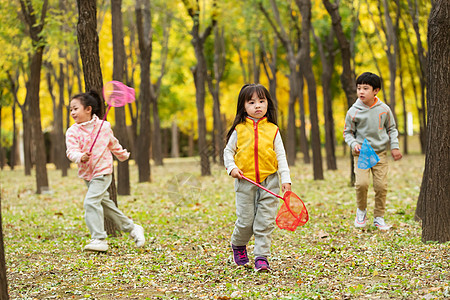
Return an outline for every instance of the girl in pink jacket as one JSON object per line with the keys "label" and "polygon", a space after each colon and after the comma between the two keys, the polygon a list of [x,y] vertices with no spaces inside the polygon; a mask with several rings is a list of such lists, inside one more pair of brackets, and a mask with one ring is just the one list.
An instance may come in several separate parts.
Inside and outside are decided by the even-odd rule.
{"label": "girl in pink jacket", "polygon": [[[91,234],[91,241],[83,248],[86,250],[104,252],[108,250],[107,236],[104,226],[104,217],[111,219],[122,231],[129,232],[138,247],[142,247],[145,242],[144,230],[142,226],[134,224],[132,220],[124,215],[110,198],[108,191],[112,179],[113,167],[113,153],[119,161],[124,161],[129,158],[130,153],[120,145],[118,140],[114,137],[110,123],[105,121],[102,127],[102,121],[97,116],[100,112],[101,99],[97,92],[91,91],[73,96],[70,105],[70,113],[75,122],[66,132],[67,157],[78,165],[78,176],[86,181],[88,190],[84,200],[85,218],[87,226]],[[101,130],[92,151],[89,152],[91,146],[101,126]]]}

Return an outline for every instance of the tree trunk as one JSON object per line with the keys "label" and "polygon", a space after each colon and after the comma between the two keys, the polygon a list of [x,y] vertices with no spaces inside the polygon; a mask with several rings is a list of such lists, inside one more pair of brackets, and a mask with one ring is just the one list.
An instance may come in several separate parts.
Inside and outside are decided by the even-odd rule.
{"label": "tree trunk", "polygon": [[[10,158],[10,165],[12,171],[14,169],[16,165],[21,164],[18,160],[18,152],[17,135],[16,116],[16,101],[14,101],[12,108],[12,115],[13,129],[13,133],[12,148]],[[18,96],[13,96],[16,97]]]}
{"label": "tree trunk", "polygon": [[[400,16],[399,9],[400,9],[398,1],[399,0],[389,1],[389,3],[395,2],[397,7],[396,12],[396,21],[394,25],[390,12],[391,11],[387,0],[382,0],[384,8],[384,15],[386,26],[382,28],[385,29],[386,43],[385,49],[388,60],[390,77],[389,100],[388,102],[391,108],[393,114],[397,123],[397,117],[395,112],[396,102],[395,92],[396,88],[395,84],[397,72],[397,64],[398,40],[398,24]],[[380,11],[380,17],[382,21],[381,15]]]}
{"label": "tree trunk", "polygon": [[425,91],[427,88],[428,81],[427,74],[427,59],[425,55],[425,51],[422,43],[420,31],[419,26],[419,20],[418,5],[417,0],[414,0],[415,5],[412,4],[412,0],[407,0],[410,13],[412,20],[414,30],[416,35],[417,47],[417,52],[419,59],[419,67],[417,73],[420,79],[421,89],[421,108],[418,108],[419,112],[420,124],[420,141],[421,145],[422,153],[425,153],[426,141],[426,130],[427,126],[426,122],[427,116],[427,112],[425,100]]}
{"label": "tree trunk", "polygon": [[[65,98],[64,94],[65,86],[65,77],[64,66],[61,62],[59,66],[60,68],[60,72],[58,80],[59,94],[59,101],[57,107],[57,113],[55,116],[55,120],[54,122],[57,127],[56,128],[55,136],[59,137],[58,138],[57,144],[56,148],[58,152],[56,155],[57,162],[62,173],[62,177],[66,177],[68,174],[68,169],[69,165],[67,162],[68,158],[66,156],[66,148],[63,127],[64,129],[63,120],[63,111],[65,107],[65,103],[64,102]],[[64,56],[62,52],[59,53],[60,59]]]}
{"label": "tree trunk", "polygon": [[[342,87],[345,93],[347,101],[347,107],[350,108],[353,104],[357,98],[356,87],[355,73],[351,65],[351,60],[352,58],[350,44],[345,35],[341,22],[342,19],[339,12],[339,2],[333,3],[333,4],[328,0],[322,0],[324,5],[332,19],[333,29],[336,35],[339,45],[341,53],[342,65],[342,72],[340,78]],[[353,186],[355,182],[355,178],[353,158],[350,152],[350,164],[351,168],[350,177],[350,185]]]}
{"label": "tree trunk", "polygon": [[416,212],[416,216],[422,220],[422,242],[437,241],[442,243],[450,241],[450,171],[450,157],[449,153],[450,145],[450,103],[448,99],[450,92],[450,50],[448,46],[450,42],[450,2],[446,0],[436,0],[432,7],[428,23],[428,80],[428,95],[427,142],[425,166]]}
{"label": "tree trunk", "polygon": [[[124,69],[125,61],[125,50],[123,34],[122,11],[121,13],[122,0],[111,0],[112,29],[113,47],[113,80],[123,82],[125,77]],[[116,136],[125,149],[129,149],[128,137],[126,125],[125,112],[125,107],[118,108],[115,108],[115,120],[116,122],[114,130]],[[130,184],[129,165],[129,161],[127,160],[123,162],[118,162],[118,172],[117,191],[119,195],[130,195]]]}
{"label": "tree trunk", "polygon": [[[95,0],[77,0],[79,16],[77,27],[77,33],[83,69],[86,91],[95,90],[102,96],[103,81],[100,63],[98,43],[97,24],[96,14],[97,10]],[[105,229],[108,235],[117,236],[118,229],[114,223],[105,217]],[[117,197],[116,186],[113,171],[112,176],[112,181],[108,191],[113,202],[117,205]],[[99,118],[102,118],[105,111],[104,103],[102,101],[101,112]]]}
{"label": "tree trunk", "polygon": [[296,139],[296,123],[295,104],[297,100],[297,95],[298,95],[296,82],[297,82],[296,62],[289,61],[290,70],[289,77],[289,85],[290,87],[289,92],[288,113],[287,134],[286,149],[287,161],[290,166],[295,166],[296,158]]}
{"label": "tree trunk", "polygon": [[300,150],[303,155],[303,160],[304,164],[310,164],[311,160],[309,150],[309,144],[308,139],[306,133],[306,119],[305,114],[304,95],[303,90],[304,92],[304,80],[303,73],[300,69],[297,75],[298,88],[299,104],[300,126]]}
{"label": "tree trunk", "polygon": [[[264,68],[265,73],[269,83],[269,91],[275,106],[277,112],[279,112],[278,106],[278,102],[276,93],[277,81],[277,63],[278,43],[278,39],[275,37],[273,41],[272,53],[269,55],[265,49],[264,44],[261,37],[259,38],[259,42],[261,50],[262,60],[262,64]],[[270,73],[269,71],[270,68]]]}
{"label": "tree trunk", "polygon": [[193,26],[191,32],[192,38],[191,42],[194,48],[195,55],[198,63],[192,71],[194,79],[196,90],[197,121],[198,127],[198,147],[201,163],[201,175],[204,176],[211,175],[210,163],[209,160],[209,151],[206,138],[207,133],[206,128],[206,119],[204,109],[206,92],[205,87],[207,71],[206,61],[204,51],[204,45],[207,38],[210,34],[216,22],[213,17],[212,25],[208,26],[203,33],[200,33],[200,20],[198,16],[200,12],[200,8],[198,0],[195,5],[191,5],[187,0],[182,0],[193,22]]}
{"label": "tree trunk", "polygon": [[179,136],[178,127],[175,121],[176,120],[172,121],[171,136],[171,141],[172,139],[171,146],[171,157],[176,158],[180,157],[179,156]]}
{"label": "tree trunk", "polygon": [[136,20],[138,37],[140,54],[140,64],[141,74],[140,93],[139,97],[140,107],[139,111],[140,115],[140,128],[136,143],[137,143],[137,162],[138,166],[139,182],[151,182],[150,156],[151,126],[150,119],[150,110],[151,92],[150,88],[151,84],[150,79],[150,72],[151,54],[152,50],[151,46],[151,26],[150,11],[148,5],[148,3],[144,8],[141,0],[136,2]]}
{"label": "tree trunk", "polygon": [[162,145],[162,136],[159,113],[158,102],[158,96],[153,92],[151,97],[152,101],[153,128],[153,132],[152,155],[155,165],[159,166],[163,166],[163,161],[164,153]]}
{"label": "tree trunk", "polygon": [[41,47],[36,50],[32,57],[30,77],[30,81],[28,85],[26,97],[30,97],[30,111],[32,130],[32,137],[35,151],[36,181],[37,190],[36,193],[39,194],[49,189],[48,179],[46,165],[47,161],[45,144],[42,130],[41,121],[40,108],[39,104],[40,74],[42,63],[43,47]]}
{"label": "tree trunk", "polygon": [[402,58],[401,53],[401,49],[399,49],[398,53],[399,73],[400,87],[402,103],[403,121],[403,136],[404,138],[403,151],[402,151],[405,155],[408,154],[408,125],[406,103],[404,86],[403,77]]}
{"label": "tree trunk", "polygon": [[[0,169],[3,170],[5,163],[5,152],[1,142],[0,143]],[[2,109],[2,105],[0,102],[0,129],[2,126],[2,120],[1,113]],[[3,90],[1,93],[0,91],[0,97],[1,99]],[[0,141],[2,140],[1,137],[1,129],[0,132]]]}
{"label": "tree trunk", "polygon": [[218,25],[215,23],[214,30],[214,54],[213,69],[208,77],[207,75],[208,86],[213,99],[213,115],[214,127],[213,125],[214,151],[213,158],[218,157],[220,165],[223,165],[223,149],[225,148],[224,141],[224,127],[221,119],[220,102],[220,83],[223,77],[225,66],[225,48],[224,31],[219,29]]}
{"label": "tree trunk", "polygon": [[40,194],[49,189],[48,179],[46,165],[46,154],[44,138],[42,131],[39,102],[40,78],[44,45],[43,37],[40,35],[43,29],[47,9],[48,1],[44,0],[39,21],[37,20],[37,16],[33,6],[30,0],[20,0],[21,10],[25,21],[28,26],[30,37],[34,46],[36,46],[35,51],[31,57],[29,81],[27,83],[27,88],[26,101],[29,105],[29,113],[33,146],[35,151],[36,173],[36,184],[37,188],[36,193]]}
{"label": "tree trunk", "polygon": [[0,300],[9,300],[8,289],[7,279],[6,268],[5,254],[4,247],[3,235],[2,218],[2,214],[1,201],[2,193],[0,193]]}
{"label": "tree trunk", "polygon": [[31,176],[31,170],[33,166],[31,151],[32,151],[31,130],[31,121],[29,115],[29,111],[27,101],[27,99],[25,99],[25,103],[22,105],[18,105],[21,109],[22,117],[23,130],[23,134],[22,141],[23,139],[24,163],[24,167],[25,175],[27,176]]}
{"label": "tree trunk", "polygon": [[[324,46],[322,41],[319,37],[315,35],[314,28],[312,28],[312,32],[316,41],[321,59],[322,65],[322,76],[323,104],[323,111],[325,122],[325,138],[326,160],[328,170],[337,170],[337,165],[336,161],[335,148],[336,143],[334,123],[333,113],[332,92],[332,76],[334,72],[334,62],[335,58],[334,49],[334,33],[332,28],[330,28],[330,32],[325,39],[325,48]],[[328,51],[325,54],[325,49]]]}
{"label": "tree trunk", "polygon": [[188,156],[190,157],[194,156],[195,150],[194,133],[194,124],[191,124],[191,129],[188,134]]}
{"label": "tree trunk", "polygon": [[299,7],[302,18],[301,49],[300,64],[308,86],[309,110],[310,114],[311,130],[311,142],[313,158],[313,171],[315,180],[320,180],[324,179],[323,173],[322,158],[319,123],[317,107],[317,92],[316,83],[313,71],[310,53],[311,10],[311,0],[296,0],[297,6]]}
{"label": "tree trunk", "polygon": [[18,80],[18,73],[15,74],[17,74],[13,79],[13,77],[8,71],[7,74],[10,86],[10,89],[13,96],[12,114],[13,128],[13,134],[12,149],[10,159],[10,165],[12,170],[13,170],[15,166],[19,164],[18,160],[17,149],[18,151],[17,137],[16,116],[16,108],[18,103],[17,91],[18,93],[18,88],[17,84]]}

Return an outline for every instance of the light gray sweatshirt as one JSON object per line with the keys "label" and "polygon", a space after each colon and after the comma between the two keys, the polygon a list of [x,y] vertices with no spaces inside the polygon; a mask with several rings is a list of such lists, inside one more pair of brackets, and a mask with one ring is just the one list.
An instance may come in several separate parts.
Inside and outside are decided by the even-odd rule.
{"label": "light gray sweatshirt", "polygon": [[399,149],[398,134],[393,114],[388,105],[387,105],[375,97],[376,103],[370,107],[366,105],[358,98],[356,101],[348,111],[345,119],[344,138],[346,143],[353,149],[357,143],[362,145],[365,137],[374,150],[378,152],[386,150],[388,144],[390,141],[390,149]]}

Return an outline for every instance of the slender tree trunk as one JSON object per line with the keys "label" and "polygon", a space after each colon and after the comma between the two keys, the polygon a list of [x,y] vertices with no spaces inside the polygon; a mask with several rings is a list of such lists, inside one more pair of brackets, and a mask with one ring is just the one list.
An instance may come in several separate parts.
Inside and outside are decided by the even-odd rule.
{"label": "slender tree trunk", "polygon": [[408,4],[410,15],[412,19],[413,28],[416,36],[417,46],[417,53],[419,58],[419,62],[418,75],[420,79],[421,89],[421,108],[418,108],[419,112],[420,124],[420,141],[421,145],[422,153],[425,153],[426,144],[427,114],[427,110],[425,100],[425,92],[427,88],[428,81],[427,74],[427,58],[425,54],[425,50],[423,46],[419,26],[419,15],[418,10],[419,6],[417,0],[414,0],[414,6],[411,0],[407,0]]}
{"label": "slender tree trunk", "polygon": [[401,59],[402,59],[401,55],[401,51],[399,48],[398,55],[399,72],[400,86],[402,103],[403,121],[403,132],[404,142],[403,151],[402,151],[405,155],[408,154],[408,127],[407,114],[406,103],[404,86],[403,79],[403,72]]}
{"label": "slender tree trunk", "polygon": [[[271,54],[269,55],[265,49],[262,38],[259,39],[260,49],[261,47],[262,63],[266,76],[269,82],[269,91],[271,95],[274,102],[274,106],[276,107],[277,112],[279,112],[278,107],[278,102],[276,93],[277,89],[277,62],[278,44],[278,40],[276,37],[273,41],[273,45]],[[270,68],[270,73],[269,71]]]}
{"label": "slender tree trunk", "polygon": [[[62,177],[66,177],[68,174],[68,167],[66,153],[66,149],[63,128],[64,128],[63,121],[63,110],[65,106],[65,98],[64,94],[65,88],[65,78],[64,65],[61,63],[59,64],[60,70],[58,79],[59,95],[59,101],[57,105],[57,113],[55,116],[55,125],[57,126],[55,136],[58,137],[56,150],[57,149],[58,153],[56,153],[56,157],[59,167],[61,170]],[[64,56],[62,52],[59,53],[61,59]]]}
{"label": "slender tree trunk", "polygon": [[[340,78],[342,87],[345,93],[347,101],[347,107],[350,108],[353,104],[357,98],[355,74],[351,64],[352,57],[351,52],[350,44],[345,35],[341,22],[342,19],[339,12],[339,1],[336,1],[336,3],[332,3],[328,0],[322,0],[323,3],[332,19],[333,29],[336,35],[339,45],[341,53],[342,65],[342,72]],[[353,158],[351,152],[349,156],[350,162],[350,185],[353,186],[355,182],[354,163]]]}
{"label": "slender tree trunk", "polygon": [[39,101],[39,96],[40,74],[42,63],[43,47],[37,49],[36,53],[32,57],[30,80],[27,92],[27,97],[30,97],[30,110],[32,129],[32,136],[35,149],[35,155],[36,159],[35,163],[36,167],[36,183],[37,189],[36,193],[39,194],[49,189],[48,179],[46,165],[47,161],[45,144],[42,130]]}
{"label": "slender tree trunk", "polygon": [[213,128],[214,148],[214,153],[213,158],[218,157],[221,165],[223,165],[223,150],[225,146],[224,143],[224,130],[221,118],[220,103],[220,83],[222,79],[225,66],[225,42],[223,28],[221,31],[216,23],[214,29],[214,53],[213,70],[211,75],[207,76],[207,81],[209,89],[213,99],[213,114],[214,124]]}
{"label": "slender tree trunk", "polygon": [[19,163],[17,157],[18,159],[17,135],[16,116],[16,101],[14,101],[12,108],[12,113],[13,131],[12,150],[11,149],[10,164],[11,170],[13,170]]}
{"label": "slender tree trunk", "polygon": [[32,152],[31,129],[31,121],[29,115],[29,110],[27,109],[28,105],[27,103],[27,99],[25,99],[25,103],[24,104],[19,106],[21,109],[22,116],[23,132],[23,138],[22,136],[23,141],[24,163],[24,167],[25,175],[27,176],[31,176],[31,170],[33,166],[32,159],[31,150]]}
{"label": "slender tree trunk", "polygon": [[179,135],[177,123],[176,124],[175,119],[172,123],[171,132],[172,132],[171,137],[172,142],[171,143],[171,157],[176,158],[178,158],[180,154],[179,153]]}
{"label": "slender tree trunk", "polygon": [[[396,87],[395,83],[397,74],[397,69],[398,35],[398,22],[400,17],[398,0],[391,1],[383,0],[384,10],[384,16],[386,24],[385,30],[386,42],[386,55],[388,59],[390,78],[389,99],[389,103],[395,119],[397,121],[395,110],[396,104],[396,98],[395,94]],[[396,3],[396,20],[395,25],[389,12],[393,10],[389,8],[389,3]]]}
{"label": "slender tree trunk", "polygon": [[163,166],[163,161],[164,153],[162,145],[162,136],[159,113],[158,102],[158,96],[154,91],[151,98],[152,102],[153,128],[153,132],[152,155],[155,165],[159,166]]}
{"label": "slender tree trunk", "polygon": [[[122,11],[121,13],[122,4],[122,0],[111,0],[112,29],[113,41],[113,80],[123,82],[125,77],[124,69],[125,61],[125,50],[123,34]],[[116,136],[125,149],[129,149],[128,137],[126,125],[125,112],[125,107],[118,108],[115,108],[115,118],[116,124],[114,131]],[[128,160],[122,162],[118,162],[118,172],[117,191],[119,195],[130,195],[130,185],[129,162]]]}
{"label": "slender tree trunk", "polygon": [[313,171],[315,180],[320,180],[324,179],[323,172],[322,158],[319,123],[317,107],[317,89],[312,66],[312,62],[310,54],[310,42],[311,20],[311,0],[295,0],[302,16],[302,31],[301,36],[302,46],[300,51],[301,53],[301,61],[300,65],[303,71],[308,87],[309,108],[311,125],[311,142],[313,158]]}
{"label": "slender tree trunk", "polygon": [[10,162],[11,169],[14,169],[15,166],[18,165],[17,154],[18,150],[17,139],[16,115],[16,109],[18,101],[17,92],[18,92],[18,88],[17,84],[18,80],[18,73],[15,74],[17,74],[13,79],[13,76],[8,72],[7,74],[10,86],[11,93],[13,94],[12,116],[13,128],[13,134],[12,149],[11,153]]}
{"label": "slender tree trunk", "polygon": [[30,76],[27,85],[26,103],[29,103],[29,114],[31,126],[32,140],[35,151],[36,173],[36,192],[39,194],[49,189],[48,179],[46,165],[47,160],[43,133],[41,123],[39,91],[40,91],[40,78],[42,63],[42,59],[44,48],[44,42],[41,33],[43,29],[48,4],[47,0],[44,1],[41,12],[40,20],[37,20],[37,16],[33,6],[30,0],[20,0],[22,14],[27,25],[28,25],[30,37],[34,46],[36,46],[35,51],[31,56],[30,71]]}
{"label": "slender tree trunk", "polygon": [[[3,148],[2,143],[0,143],[0,169],[3,170],[5,163],[5,155],[4,146]],[[2,126],[2,120],[1,113],[2,109],[2,105],[0,102],[0,129]],[[0,141],[2,140],[1,137],[1,129],[0,132]],[[0,92],[0,99],[2,96],[2,92]]]}
{"label": "slender tree trunk", "polygon": [[198,16],[200,12],[200,7],[198,1],[193,5],[186,0],[182,0],[193,22],[193,26],[191,32],[192,38],[191,42],[194,48],[194,52],[196,57],[197,63],[196,67],[192,70],[196,89],[197,122],[198,128],[198,147],[201,163],[201,175],[204,176],[211,175],[211,172],[209,158],[209,151],[206,138],[207,133],[206,128],[206,121],[204,109],[206,92],[205,87],[207,71],[206,61],[204,51],[204,45],[208,36],[209,36],[216,21],[214,17],[211,25],[207,27],[203,33],[200,33],[200,20]]}
{"label": "slender tree trunk", "polygon": [[[77,27],[77,33],[83,69],[84,78],[86,90],[95,90],[101,95],[103,84],[99,53],[96,15],[97,9],[95,0],[77,0],[79,16]],[[117,236],[119,230],[111,220],[105,218],[105,229],[108,235]],[[114,172],[112,174],[112,181],[108,191],[113,202],[117,205],[117,195]],[[104,105],[102,105],[99,118],[102,118],[105,111]]]}
{"label": "slender tree trunk", "polygon": [[[313,27],[312,32],[316,41],[321,59],[322,65],[322,74],[323,106],[323,111],[325,122],[325,138],[326,160],[328,170],[336,170],[337,168],[335,152],[335,147],[336,143],[333,113],[332,94],[331,83],[334,70],[334,62],[335,56],[333,47],[334,39],[334,33],[331,27],[330,32],[326,38],[325,47],[324,46],[320,38],[316,36]],[[325,49],[328,51],[325,53]]]}
{"label": "slender tree trunk", "polygon": [[194,129],[194,124],[191,124],[191,130],[189,131],[188,138],[188,156],[190,157],[194,156],[195,150],[194,133],[193,135]]}
{"label": "slender tree trunk", "polygon": [[148,5],[144,7],[141,0],[136,2],[136,18],[140,56],[141,81],[140,86],[140,93],[139,97],[140,107],[139,111],[140,115],[140,125],[139,134],[137,138],[137,157],[139,178],[139,182],[151,182],[150,155],[151,130],[150,115],[151,88],[150,75],[150,68],[152,48],[151,47],[151,20],[150,11]]}
{"label": "slender tree trunk", "polygon": [[55,126],[56,126],[55,122],[58,117],[56,116],[57,112],[56,103],[56,97],[55,97],[53,89],[52,72],[54,73],[53,67],[51,63],[47,63],[45,64],[48,70],[46,73],[46,75],[48,90],[50,97],[52,101],[53,115],[54,116],[53,121],[53,128],[51,133],[50,134],[50,157],[48,163],[52,163],[55,165],[56,169],[59,169],[59,165],[57,161],[55,159],[57,150],[56,147],[57,142],[56,140],[57,138]]}
{"label": "slender tree trunk", "polygon": [[296,139],[296,125],[295,104],[297,100],[297,96],[298,94],[296,82],[297,82],[296,62],[289,61],[290,68],[289,79],[289,84],[290,88],[289,92],[288,113],[287,136],[286,147],[287,161],[290,166],[294,166],[296,161]]}
{"label": "slender tree trunk", "polygon": [[446,0],[436,0],[433,4],[428,23],[428,73],[427,77],[429,80],[427,98],[428,102],[427,139],[425,166],[416,212],[416,216],[422,220],[422,242],[437,241],[442,243],[450,241],[450,171],[450,157],[449,153],[450,145],[450,102],[447,97],[450,93],[450,46],[450,2]]}
{"label": "slender tree trunk", "polygon": [[303,160],[304,164],[310,164],[311,162],[308,139],[306,133],[306,117],[304,101],[304,79],[302,70],[300,70],[297,73],[298,90],[299,102],[300,127],[300,150],[303,155]]}
{"label": "slender tree trunk", "polygon": [[0,300],[7,300],[9,299],[8,288],[7,280],[6,267],[5,255],[4,246],[3,234],[2,219],[2,212],[1,214],[2,209],[1,205],[2,199],[2,193],[0,193]]}

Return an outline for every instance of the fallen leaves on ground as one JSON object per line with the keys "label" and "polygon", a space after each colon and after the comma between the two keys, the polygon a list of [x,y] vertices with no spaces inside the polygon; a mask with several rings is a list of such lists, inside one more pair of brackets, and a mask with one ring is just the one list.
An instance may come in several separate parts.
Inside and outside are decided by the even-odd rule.
{"label": "fallen leaves on ground", "polygon": [[[272,272],[258,273],[251,268],[241,268],[234,265],[231,255],[230,236],[234,226],[235,214],[233,181],[220,166],[213,166],[213,176],[200,177],[198,161],[191,159],[166,160],[164,167],[152,167],[152,183],[137,183],[137,167],[131,163],[131,195],[118,197],[119,207],[137,223],[143,225],[147,240],[144,249],[137,249],[126,234],[116,238],[109,238],[110,250],[104,254],[82,252],[82,248],[89,238],[83,215],[84,184],[77,178],[75,169],[70,170],[68,177],[60,177],[60,171],[49,169],[52,194],[40,195],[34,194],[34,177],[24,177],[23,170],[2,171],[2,207],[8,283],[10,299],[295,299],[442,299],[450,297],[449,282],[450,244],[421,243],[421,225],[414,221],[415,206],[419,191],[423,169],[423,155],[410,155],[398,162],[391,162],[386,219],[395,226],[390,231],[382,232],[370,225],[361,230],[353,228],[355,210],[354,189],[349,186],[348,161],[345,157],[338,160],[338,171],[325,171],[325,180],[314,182],[310,166],[299,163],[291,169],[293,191],[301,197],[309,211],[310,221],[293,232],[276,229],[273,234],[272,255],[269,260]],[[373,220],[373,191],[369,191],[369,221]],[[248,247],[250,255],[254,246],[252,240]]]}

